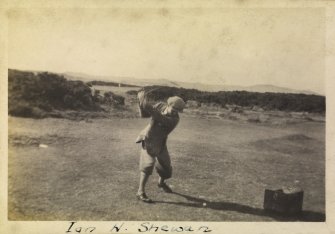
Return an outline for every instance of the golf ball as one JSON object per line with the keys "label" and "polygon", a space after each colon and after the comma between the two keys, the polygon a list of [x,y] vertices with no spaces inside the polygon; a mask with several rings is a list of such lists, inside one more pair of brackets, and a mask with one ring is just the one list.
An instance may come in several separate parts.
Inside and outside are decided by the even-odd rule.
{"label": "golf ball", "polygon": [[208,205],[205,203],[203,203],[204,208],[206,206]]}

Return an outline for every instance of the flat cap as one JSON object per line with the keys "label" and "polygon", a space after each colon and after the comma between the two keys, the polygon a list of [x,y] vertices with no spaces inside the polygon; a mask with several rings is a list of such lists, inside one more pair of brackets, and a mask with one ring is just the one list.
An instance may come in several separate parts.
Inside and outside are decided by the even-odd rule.
{"label": "flat cap", "polygon": [[183,112],[184,106],[185,108],[185,103],[182,98],[181,98],[177,96],[173,96],[173,97],[168,98],[167,102],[169,106],[171,106],[179,112]]}

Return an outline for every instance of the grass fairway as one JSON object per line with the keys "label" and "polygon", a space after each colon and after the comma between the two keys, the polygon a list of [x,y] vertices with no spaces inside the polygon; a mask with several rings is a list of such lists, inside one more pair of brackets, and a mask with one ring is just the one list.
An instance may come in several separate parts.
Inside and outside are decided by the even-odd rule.
{"label": "grass fairway", "polygon": [[[133,142],[139,133],[149,119],[95,119],[90,122],[48,118],[40,120],[9,117],[9,124],[9,220],[107,220],[214,221],[323,221],[325,211],[325,124],[318,122],[306,122],[295,124],[279,125],[244,123],[237,121],[193,118],[182,115],[181,121],[175,130],[169,137],[168,145],[173,165],[173,177],[168,182],[176,193],[168,194],[160,192],[156,186],[157,174],[150,177],[147,188],[147,194],[154,200],[156,204],[147,204],[137,201],[135,197],[139,181],[138,163],[140,147]],[[262,207],[265,188],[279,188],[284,185],[291,184],[297,179],[304,190],[303,216],[297,218],[287,218],[264,213]],[[38,144],[47,144],[48,148],[41,148]]]}

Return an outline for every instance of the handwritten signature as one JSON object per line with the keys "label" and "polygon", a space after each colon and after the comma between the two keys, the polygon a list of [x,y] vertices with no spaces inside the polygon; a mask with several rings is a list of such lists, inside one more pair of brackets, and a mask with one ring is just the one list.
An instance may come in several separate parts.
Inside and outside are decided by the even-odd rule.
{"label": "handwritten signature", "polygon": [[[205,233],[210,232],[212,231],[210,227],[209,226],[201,225],[197,226],[187,225],[175,225],[177,226],[169,225],[159,225],[149,222],[144,222],[139,225],[136,229],[137,230],[129,230],[124,222],[116,224],[113,224],[111,229],[110,230],[106,230],[106,233],[115,233],[131,231],[135,231],[139,233],[145,233],[168,232],[174,232],[178,233],[189,232],[196,232]],[[84,226],[80,224],[79,224],[75,221],[71,221],[65,232],[66,233],[93,233],[97,231],[97,227],[93,226]],[[99,233],[101,233],[101,230],[99,230]]]}

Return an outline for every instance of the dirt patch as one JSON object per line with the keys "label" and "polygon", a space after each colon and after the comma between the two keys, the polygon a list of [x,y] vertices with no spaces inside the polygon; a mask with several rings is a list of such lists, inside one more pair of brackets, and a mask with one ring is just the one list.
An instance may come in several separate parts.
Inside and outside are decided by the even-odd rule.
{"label": "dirt patch", "polygon": [[301,155],[301,156],[305,155],[307,156],[310,154],[314,154],[320,149],[314,146],[323,144],[318,140],[310,137],[303,134],[292,134],[281,137],[255,141],[249,144],[256,147],[264,151],[275,151],[282,154],[290,154],[298,156]]}
{"label": "dirt patch", "polygon": [[59,136],[54,134],[52,135],[47,135],[38,137],[34,137],[23,135],[9,135],[8,140],[9,144],[15,147],[24,147],[31,146],[38,147],[42,145],[61,145],[77,143],[75,142],[78,141],[78,138]]}
{"label": "dirt patch", "polygon": [[284,139],[296,141],[311,141],[314,139],[312,138],[302,134],[294,134],[292,135],[286,136]]}

